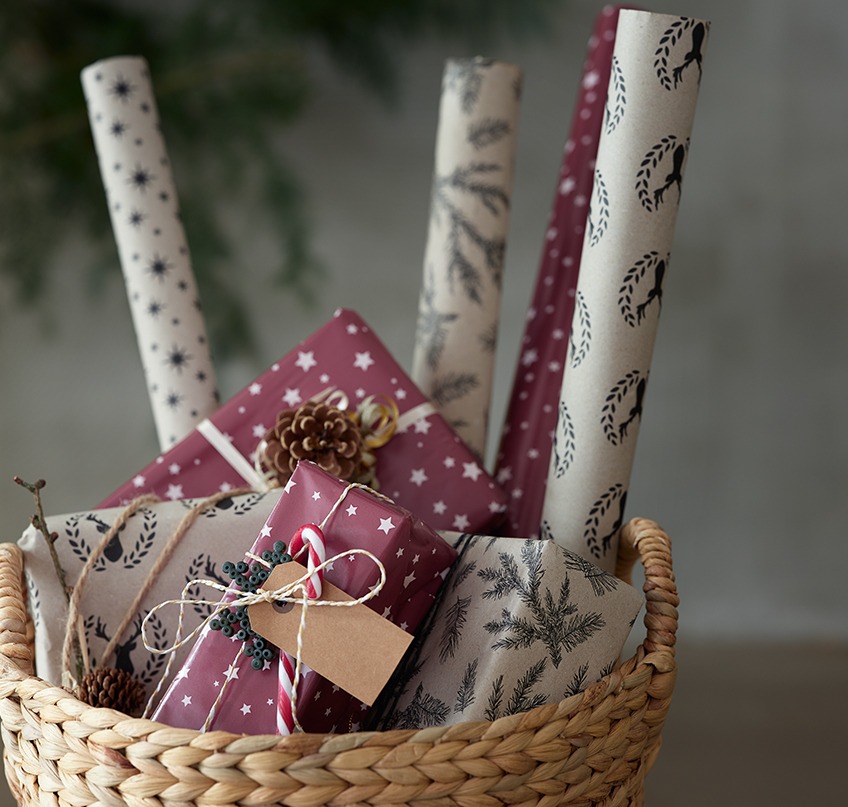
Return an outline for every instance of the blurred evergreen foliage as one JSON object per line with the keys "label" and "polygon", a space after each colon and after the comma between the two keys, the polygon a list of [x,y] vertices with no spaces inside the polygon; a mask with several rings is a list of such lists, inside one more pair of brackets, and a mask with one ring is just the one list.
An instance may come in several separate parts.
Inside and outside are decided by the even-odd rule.
{"label": "blurred evergreen foliage", "polygon": [[[322,49],[341,74],[352,75],[388,103],[399,101],[399,66],[404,45],[428,35],[446,35],[468,46],[470,53],[491,46],[496,36],[542,32],[553,0],[178,0],[170,3],[108,0],[4,0],[0,5],[0,275],[14,290],[14,304],[42,303],[56,256],[73,231],[83,232],[97,248],[87,276],[92,293],[110,278],[115,283],[117,258],[78,73],[94,60],[119,55],[143,55],[149,62],[169,153],[174,167],[188,240],[216,356],[252,348],[244,287],[273,278],[308,301],[321,270],[310,246],[307,208],[293,159],[273,148],[274,134],[296,121],[318,89],[310,83],[308,52]],[[262,211],[261,224],[278,245],[278,265],[230,270],[235,247],[221,226],[214,199],[237,198]]]}

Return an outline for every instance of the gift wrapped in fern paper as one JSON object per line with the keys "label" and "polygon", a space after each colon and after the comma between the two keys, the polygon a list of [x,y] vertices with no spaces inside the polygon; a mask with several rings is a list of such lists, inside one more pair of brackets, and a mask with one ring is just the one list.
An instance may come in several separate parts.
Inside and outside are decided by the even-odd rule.
{"label": "gift wrapped in fern paper", "polygon": [[455,534],[446,535],[460,553],[425,626],[420,631],[390,698],[382,705],[379,728],[411,728],[450,724],[471,720],[491,720],[557,701],[580,691],[613,670],[643,601],[639,591],[550,540],[527,540]]}

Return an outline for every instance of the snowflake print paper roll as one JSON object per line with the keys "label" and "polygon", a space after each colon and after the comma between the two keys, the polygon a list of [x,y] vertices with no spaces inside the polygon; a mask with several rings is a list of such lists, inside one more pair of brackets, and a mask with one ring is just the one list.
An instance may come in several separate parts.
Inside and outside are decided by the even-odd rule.
{"label": "snowflake print paper roll", "polygon": [[584,239],[581,268],[543,509],[541,533],[611,572],[615,568],[617,531],[622,522],[660,311],[701,75],[702,61],[709,23],[693,19],[623,9],[619,17],[605,119],[598,150],[594,187]]}
{"label": "snowflake print paper roll", "polygon": [[[509,495],[507,519],[501,534],[526,537],[538,536],[551,447],[551,436],[556,425],[557,409],[567,352],[589,202],[593,186],[595,162],[604,115],[619,7],[606,5],[598,16],[590,39],[577,102],[564,152],[533,295],[527,319],[496,463],[497,478]],[[599,222],[593,237],[600,237],[603,222]]]}
{"label": "snowflake print paper roll", "polygon": [[448,61],[443,75],[429,223],[413,361],[413,380],[434,403],[468,446],[480,457],[485,453],[500,305],[501,286],[513,177],[522,71],[514,65],[480,58]]}
{"label": "snowflake print paper roll", "polygon": [[180,219],[177,196],[159,120],[147,63],[139,57],[118,57],[93,63],[82,72],[81,78],[107,201],[132,315],[160,446],[163,450],[174,445],[217,408],[218,400],[215,377],[183,226]]}

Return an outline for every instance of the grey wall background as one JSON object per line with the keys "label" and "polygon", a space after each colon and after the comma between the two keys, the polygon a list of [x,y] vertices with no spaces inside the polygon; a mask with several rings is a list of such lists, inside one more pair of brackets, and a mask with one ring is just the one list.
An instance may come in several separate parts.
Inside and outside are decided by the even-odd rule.
{"label": "grey wall background", "polygon": [[[848,426],[844,403],[848,388],[848,245],[844,220],[848,165],[844,146],[848,129],[848,6],[838,1],[677,0],[654,9],[710,18],[713,24],[628,509],[660,521],[674,539],[675,565],[682,595],[681,634],[691,638],[848,639],[848,543],[845,539]],[[258,285],[251,294],[261,339],[261,358],[219,367],[219,384],[226,398],[327,319],[339,304],[358,309],[409,368],[426,227],[440,77],[444,58],[462,54],[451,42],[431,41],[410,51],[404,61],[405,103],[393,114],[335,75],[314,55],[322,93],[308,115],[279,145],[297,155],[308,188],[317,245],[330,270],[318,305],[309,311],[281,291]],[[66,248],[50,301],[50,334],[43,333],[44,315],[12,309],[9,290],[0,288],[0,502],[4,540],[16,540],[31,511],[29,496],[8,481],[13,474],[48,479],[47,508],[55,513],[90,507],[158,452],[129,314],[119,279],[93,304],[79,287],[85,243]],[[522,64],[525,81],[493,418],[496,432],[502,419],[592,19],[601,3],[571,0],[546,41],[503,46],[488,54]],[[255,241],[249,222],[234,205],[230,226],[244,234],[245,263],[268,247]]]}

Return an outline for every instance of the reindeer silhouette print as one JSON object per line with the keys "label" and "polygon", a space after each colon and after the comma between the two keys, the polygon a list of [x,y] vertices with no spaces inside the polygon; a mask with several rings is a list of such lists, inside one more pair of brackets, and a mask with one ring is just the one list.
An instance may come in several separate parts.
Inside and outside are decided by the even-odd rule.
{"label": "reindeer silhouette print", "polygon": [[657,208],[664,200],[664,194],[673,184],[677,184],[679,197],[682,192],[682,169],[686,154],[686,148],[682,143],[675,147],[672,157],[673,164],[671,173],[666,176],[664,185],[654,191],[654,202]]}
{"label": "reindeer silhouette print", "polygon": [[661,307],[662,302],[663,286],[664,277],[666,270],[666,264],[665,260],[660,260],[657,264],[654,271],[654,284],[648,292],[645,301],[636,306],[637,319],[637,323],[640,323],[645,315],[646,308],[656,299]]}
{"label": "reindeer silhouette print", "polygon": [[627,491],[624,491],[619,499],[619,512],[609,532],[601,538],[601,544],[604,556],[610,548],[612,539],[621,527],[623,523],[625,507],[627,496]]}
{"label": "reindeer silhouette print", "polygon": [[692,44],[690,50],[685,54],[683,63],[673,69],[672,74],[675,88],[682,79],[682,75],[685,69],[693,63],[697,64],[698,68],[698,81],[700,82],[702,75],[702,48],[706,34],[706,30],[704,24],[700,22],[692,29]]}
{"label": "reindeer silhouette print", "polygon": [[[126,642],[117,644],[115,650],[115,660],[114,665],[116,668],[124,670],[131,675],[134,675],[136,671],[132,660],[132,653],[136,649],[142,628],[142,621],[139,617],[134,624],[134,630]],[[94,632],[97,637],[109,642],[112,638],[107,634],[105,625],[98,616],[95,627]]]}
{"label": "reindeer silhouette print", "polygon": [[628,418],[619,425],[619,435],[622,440],[626,436],[628,427],[637,417],[641,418],[643,404],[643,400],[646,387],[646,378],[640,378],[636,387],[636,400],[633,406],[630,410]]}
{"label": "reindeer silhouette print", "polygon": [[[103,552],[103,554],[108,561],[115,562],[120,559],[123,554],[123,547],[120,538],[125,525],[120,528],[109,542]],[[104,535],[111,529],[111,525],[101,519],[92,513],[85,515],[85,520],[94,523],[99,534]]]}

